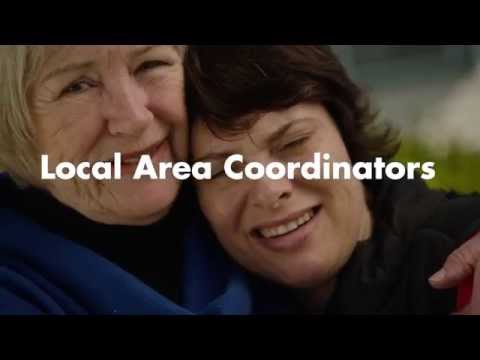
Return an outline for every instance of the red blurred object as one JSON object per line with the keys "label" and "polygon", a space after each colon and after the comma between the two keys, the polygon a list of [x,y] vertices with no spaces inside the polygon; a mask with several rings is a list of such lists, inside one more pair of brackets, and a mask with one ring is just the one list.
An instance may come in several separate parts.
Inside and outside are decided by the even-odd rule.
{"label": "red blurred object", "polygon": [[464,282],[458,289],[457,300],[457,311],[461,311],[462,310],[468,305],[469,305],[472,299],[473,293],[474,277],[473,275],[465,281]]}

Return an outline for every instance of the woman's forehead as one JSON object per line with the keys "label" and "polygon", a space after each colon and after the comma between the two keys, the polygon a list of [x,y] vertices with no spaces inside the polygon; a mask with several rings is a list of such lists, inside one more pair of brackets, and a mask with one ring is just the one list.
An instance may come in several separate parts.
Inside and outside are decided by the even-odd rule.
{"label": "woman's forehead", "polygon": [[247,143],[253,145],[262,147],[268,143],[274,142],[279,139],[290,130],[300,127],[314,125],[318,127],[322,125],[322,118],[328,116],[322,107],[305,105],[301,104],[282,111],[268,113],[260,115],[252,128],[236,134],[227,131],[212,129],[203,121],[200,120],[195,123],[193,130],[193,150],[196,157],[204,157],[209,151],[221,148],[226,151],[237,147]]}
{"label": "woman's forehead", "polygon": [[157,54],[154,56],[166,56],[170,57],[175,56],[181,61],[183,55],[181,49],[172,45],[59,45],[54,46],[47,46],[45,52],[45,56],[39,79],[41,83],[60,73],[64,73],[67,69],[88,68],[95,68],[99,66],[106,68],[111,68],[112,64],[116,62],[123,62],[128,63],[145,54],[152,53]]}
{"label": "woman's forehead", "polygon": [[46,56],[47,62],[54,63],[61,63],[70,61],[73,59],[93,59],[105,56],[126,56],[126,57],[152,49],[160,49],[164,51],[174,51],[181,56],[183,52],[183,46],[167,45],[55,45],[53,46],[46,46]]}
{"label": "woman's forehead", "polygon": [[306,123],[314,123],[319,124],[331,121],[327,112],[323,106],[318,104],[299,104],[287,109],[278,111],[246,116],[238,119],[232,119],[232,124],[240,122],[252,121],[253,126],[247,130],[239,132],[219,129],[215,126],[212,131],[210,126],[206,125],[207,121],[201,120],[195,122],[194,131],[203,137],[206,136],[219,138],[220,141],[241,140],[247,139],[253,137],[260,137],[268,136],[287,126],[294,126]]}

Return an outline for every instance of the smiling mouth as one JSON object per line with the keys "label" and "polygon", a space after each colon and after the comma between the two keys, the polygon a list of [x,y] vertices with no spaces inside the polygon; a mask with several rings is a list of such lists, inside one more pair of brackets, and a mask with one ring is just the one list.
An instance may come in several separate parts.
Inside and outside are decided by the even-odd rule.
{"label": "smiling mouth", "polygon": [[164,142],[165,141],[162,141],[140,152],[135,153],[125,154],[122,158],[122,165],[135,165],[139,162],[141,157],[144,155],[149,155],[151,159],[152,159]]}
{"label": "smiling mouth", "polygon": [[[137,165],[143,155],[149,155],[151,159],[153,158],[160,148],[165,143],[166,139],[163,140],[141,151],[128,153],[126,154],[122,154],[122,160],[121,165],[124,166],[128,166]],[[114,162],[113,158],[106,162],[114,163],[112,162]]]}
{"label": "smiling mouth", "polygon": [[310,223],[321,210],[321,206],[317,206],[306,211],[300,214],[296,217],[282,223],[271,226],[259,227],[253,230],[253,234],[258,238],[263,239],[275,239],[284,237],[289,235],[298,231]]}

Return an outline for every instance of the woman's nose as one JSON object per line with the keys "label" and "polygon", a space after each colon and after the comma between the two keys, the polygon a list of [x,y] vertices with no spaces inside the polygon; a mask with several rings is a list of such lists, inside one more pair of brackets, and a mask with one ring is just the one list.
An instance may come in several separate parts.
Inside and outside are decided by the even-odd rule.
{"label": "woman's nose", "polygon": [[292,182],[289,179],[273,180],[265,178],[257,181],[253,181],[252,198],[253,206],[267,210],[274,210],[280,208],[286,204],[291,197],[293,188]]}
{"label": "woman's nose", "polygon": [[144,89],[138,84],[134,78],[126,75],[116,80],[119,81],[112,82],[105,92],[103,102],[104,110],[103,112],[108,124],[108,129],[111,134],[117,136],[137,136],[142,134],[151,124],[154,120],[154,114],[148,109],[148,96]]}

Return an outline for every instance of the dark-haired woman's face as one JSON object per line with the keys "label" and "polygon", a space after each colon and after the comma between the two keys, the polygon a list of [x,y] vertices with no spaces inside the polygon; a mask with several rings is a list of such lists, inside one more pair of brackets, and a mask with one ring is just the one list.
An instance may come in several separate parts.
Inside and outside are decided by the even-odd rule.
{"label": "dark-haired woman's face", "polygon": [[327,181],[308,181],[299,176],[292,180],[271,180],[267,178],[258,181],[248,180],[235,181],[226,177],[222,171],[225,158],[230,154],[243,154],[245,163],[256,161],[266,165],[272,162],[301,162],[312,161],[315,152],[329,153],[333,161],[351,162],[346,147],[333,121],[322,105],[300,104],[284,111],[263,114],[249,133],[222,140],[212,134],[201,120],[194,125],[192,143],[194,158],[212,162],[213,174],[219,173],[213,180],[198,182],[199,200],[203,211],[222,245],[239,263],[251,271],[288,286],[305,289],[328,286],[350,257],[357,243],[370,237],[371,229],[371,220],[362,183],[357,180]]}

